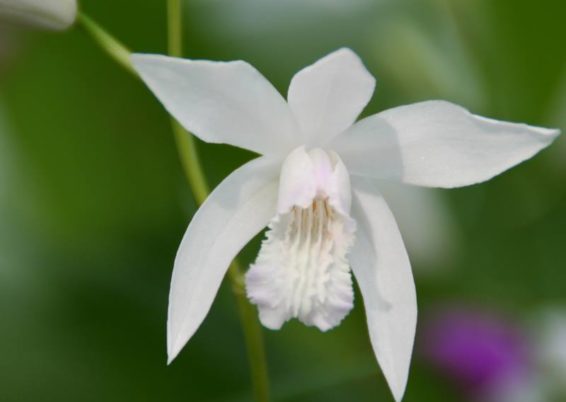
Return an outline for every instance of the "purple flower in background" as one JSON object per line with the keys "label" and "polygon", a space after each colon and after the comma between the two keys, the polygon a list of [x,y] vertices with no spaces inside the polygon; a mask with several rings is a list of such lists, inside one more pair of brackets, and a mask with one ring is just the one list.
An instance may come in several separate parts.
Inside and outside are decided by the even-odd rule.
{"label": "purple flower in background", "polygon": [[506,320],[494,314],[470,309],[455,309],[439,313],[430,320],[424,332],[424,341],[423,345],[425,358],[444,376],[454,382],[457,387],[472,400],[505,400],[504,395],[509,395],[530,381],[530,364],[528,343],[520,330]]}

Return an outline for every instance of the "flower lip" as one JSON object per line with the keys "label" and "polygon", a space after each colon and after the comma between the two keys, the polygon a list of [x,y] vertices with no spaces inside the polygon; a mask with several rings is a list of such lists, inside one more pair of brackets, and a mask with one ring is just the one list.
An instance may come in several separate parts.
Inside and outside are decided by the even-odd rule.
{"label": "flower lip", "polygon": [[279,187],[277,213],[270,223],[268,232],[257,259],[246,275],[246,287],[248,296],[252,302],[258,306],[261,321],[267,328],[278,329],[289,319],[296,318],[305,324],[326,331],[338,325],[353,307],[353,295],[351,275],[347,255],[354,241],[355,222],[350,216],[351,189],[348,172],[336,153],[317,148],[307,150],[306,146],[300,146],[291,152],[282,164]]}
{"label": "flower lip", "polygon": [[[269,329],[279,329],[284,323],[292,318],[297,318],[306,325],[318,327],[321,331],[326,331],[338,325],[352,309],[354,299],[351,274],[347,258],[348,253],[354,241],[355,223],[350,217],[335,210],[331,203],[331,198],[322,192],[318,192],[305,208],[296,204],[288,210],[277,214],[272,220],[256,261],[246,275],[246,292],[251,301],[258,306],[261,323]],[[325,178],[328,158],[320,149],[315,155],[324,159],[319,165],[319,173]]]}

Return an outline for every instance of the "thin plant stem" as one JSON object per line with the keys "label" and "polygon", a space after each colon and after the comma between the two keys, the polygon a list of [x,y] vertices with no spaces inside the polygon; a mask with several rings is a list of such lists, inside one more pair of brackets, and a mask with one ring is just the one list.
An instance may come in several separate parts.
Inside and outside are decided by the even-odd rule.
{"label": "thin plant stem", "polygon": [[[245,339],[246,346],[254,395],[257,402],[269,402],[269,380],[262,331],[255,312],[246,297],[244,289],[242,269],[235,259],[228,269],[228,277],[232,286]],[[177,122],[172,122],[180,154],[195,198],[198,203],[202,203],[208,194],[208,187],[205,176],[198,158],[198,154],[193,136],[182,128]],[[181,57],[183,53],[182,32],[182,11],[181,0],[168,0],[168,51],[171,56]]]}
{"label": "thin plant stem", "polygon": [[228,275],[236,301],[239,315],[244,335],[253,389],[254,397],[257,402],[269,402],[270,398],[270,391],[268,369],[262,330],[257,318],[257,313],[246,297],[244,284],[242,270],[237,260],[234,260],[231,264],[228,271]]}
{"label": "thin plant stem", "polygon": [[193,136],[189,133],[172,117],[171,123],[177,149],[179,156],[185,175],[194,198],[197,204],[200,205],[205,201],[209,193],[209,187],[203,173],[197,148]]}
{"label": "thin plant stem", "polygon": [[[257,319],[256,312],[246,298],[244,285],[243,272],[238,262],[234,260],[229,267],[228,275],[235,298],[239,316],[244,334],[255,401],[260,402],[269,402],[269,379],[262,330]],[[194,137],[189,133],[176,121],[172,118],[172,127],[179,155],[183,170],[196,202],[200,205],[205,201],[210,192],[199,157]],[[122,44],[88,16],[81,12],[78,15],[78,23],[105,52],[115,61],[136,77],[138,76],[131,63],[130,57],[131,53],[129,49]],[[168,50],[170,56],[182,57],[182,16],[180,0],[168,0]]]}
{"label": "thin plant stem", "polygon": [[130,59],[131,51],[112,36],[99,25],[89,17],[80,11],[77,16],[77,22],[80,27],[84,29],[97,44],[115,61],[131,73],[137,76],[137,74],[133,68]]}

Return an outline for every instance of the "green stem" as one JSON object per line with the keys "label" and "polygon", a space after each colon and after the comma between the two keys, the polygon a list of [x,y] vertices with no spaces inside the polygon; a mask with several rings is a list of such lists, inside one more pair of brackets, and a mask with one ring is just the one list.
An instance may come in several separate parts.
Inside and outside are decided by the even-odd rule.
{"label": "green stem", "polygon": [[257,312],[249,302],[246,296],[243,277],[242,270],[237,260],[234,260],[230,266],[228,271],[228,275],[236,301],[239,315],[244,334],[248,359],[250,366],[250,370],[255,400],[258,402],[269,402],[270,398],[269,380],[267,362],[265,351],[262,329],[257,318]]}
{"label": "green stem", "polygon": [[[259,402],[269,402],[269,379],[262,330],[259,324],[255,310],[248,301],[246,297],[242,269],[235,259],[228,269],[228,275],[235,298],[245,340],[255,400]],[[179,155],[186,178],[197,203],[202,204],[208,196],[209,189],[199,157],[194,137],[172,118],[172,126]],[[133,75],[138,76],[130,61],[131,52],[89,17],[82,13],[78,14],[78,23],[109,56]],[[168,50],[170,56],[182,57],[182,23],[181,0],[168,0]]]}
{"label": "green stem", "polygon": [[189,133],[173,118],[171,118],[171,123],[180,160],[187,180],[197,204],[200,205],[205,201],[209,194],[209,187],[205,178],[198,152],[193,136]]}
{"label": "green stem", "polygon": [[[236,301],[245,340],[255,398],[257,402],[269,402],[269,380],[262,331],[253,308],[246,298],[242,271],[236,259],[229,267],[228,275]],[[194,137],[180,126],[177,122],[173,121],[173,126],[181,158],[192,190],[196,200],[200,204],[205,200],[208,194],[208,187],[205,176],[199,161]],[[182,33],[182,13],[181,0],[168,0],[168,46],[169,56],[181,57],[183,52]]]}
{"label": "green stem", "polygon": [[138,76],[132,65],[130,59],[131,51],[113,37],[88,16],[81,12],[79,12],[77,16],[77,22],[107,54],[128,71],[136,76]]}
{"label": "green stem", "polygon": [[167,0],[167,13],[168,23],[167,27],[168,31],[168,54],[175,57],[182,57],[183,52],[182,31],[182,11],[181,0]]}

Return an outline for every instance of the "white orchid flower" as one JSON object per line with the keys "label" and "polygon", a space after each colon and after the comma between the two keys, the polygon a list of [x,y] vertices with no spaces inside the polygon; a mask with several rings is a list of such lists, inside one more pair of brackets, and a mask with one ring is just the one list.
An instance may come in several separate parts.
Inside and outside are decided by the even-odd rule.
{"label": "white orchid flower", "polygon": [[46,29],[60,30],[68,28],[75,20],[77,12],[77,0],[0,0],[0,17],[8,18],[34,26]]}
{"label": "white orchid flower", "polygon": [[377,359],[396,400],[401,400],[406,386],[417,319],[416,295],[409,259],[395,220],[379,191],[378,178],[431,187],[457,187],[482,182],[533,156],[552,142],[559,131],[493,120],[473,115],[461,107],[442,101],[432,101],[394,108],[355,122],[374,92],[375,80],[352,50],[342,48],[298,72],[291,81],[287,102],[255,68],[243,61],[221,62],[179,59],[157,55],[134,55],[132,60],[141,77],[167,109],[187,129],[206,142],[226,143],[262,154],[233,172],[213,191],[194,216],[184,236],[175,261],[169,303],[168,328],[168,356],[171,361],[193,335],[209,311],[230,262],[251,239],[268,225],[268,232],[255,263],[246,274],[246,290],[251,302],[257,305],[262,325],[278,330],[285,321],[294,318],[325,331],[337,326],[353,307],[353,292],[350,267],[358,282],[365,306],[371,342]]}

